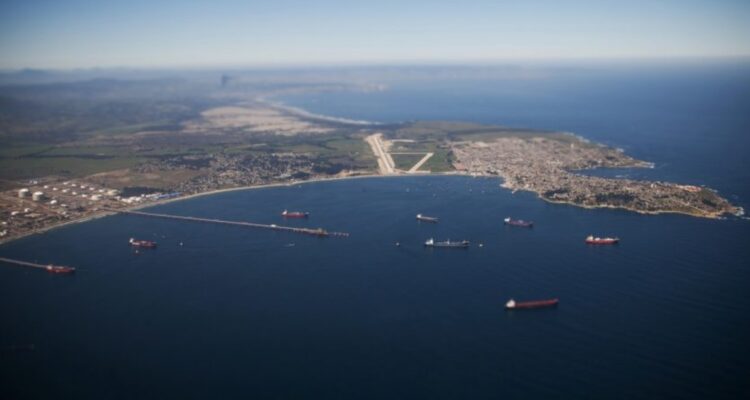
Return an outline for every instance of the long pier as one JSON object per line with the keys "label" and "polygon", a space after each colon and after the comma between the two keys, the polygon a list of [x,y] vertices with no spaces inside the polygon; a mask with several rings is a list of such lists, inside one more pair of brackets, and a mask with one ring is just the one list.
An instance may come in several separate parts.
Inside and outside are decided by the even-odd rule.
{"label": "long pier", "polygon": [[21,266],[42,269],[48,272],[52,273],[65,274],[69,274],[75,272],[75,268],[71,267],[63,266],[59,266],[50,264],[46,265],[29,262],[25,261],[6,258],[0,256],[0,262]]}
{"label": "long pier", "polygon": [[315,229],[284,226],[273,224],[264,224],[240,221],[231,221],[215,219],[176,215],[125,210],[107,209],[117,213],[167,219],[178,220],[207,223],[230,225],[289,232],[293,233],[304,234],[320,237],[348,237],[350,234],[343,232],[330,232],[320,228]]}

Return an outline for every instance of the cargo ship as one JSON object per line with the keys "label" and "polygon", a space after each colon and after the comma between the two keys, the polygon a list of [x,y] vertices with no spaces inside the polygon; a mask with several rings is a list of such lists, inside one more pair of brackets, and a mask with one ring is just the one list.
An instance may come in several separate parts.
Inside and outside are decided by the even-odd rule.
{"label": "cargo ship", "polygon": [[290,211],[285,210],[280,214],[285,218],[308,218],[309,216],[309,212],[304,212],[294,211],[290,212]]}
{"label": "cargo ship", "polygon": [[593,235],[589,235],[585,240],[586,245],[587,244],[602,245],[613,245],[618,243],[620,239],[619,238],[615,238],[605,237],[606,238],[594,237]]}
{"label": "cargo ship", "polygon": [[558,305],[560,299],[554,298],[555,299],[541,300],[521,302],[517,302],[513,299],[511,299],[507,302],[505,306],[507,310],[518,309],[528,309],[549,307],[553,307]]}
{"label": "cargo ship", "polygon": [[469,248],[470,242],[466,240],[458,241],[452,241],[448,240],[444,241],[435,241],[432,237],[423,244],[427,247],[453,248]]}
{"label": "cargo ship", "polygon": [[46,266],[46,270],[50,273],[57,274],[71,274],[75,272],[75,268],[73,267],[61,266],[57,266],[51,264]]}
{"label": "cargo ship", "polygon": [[513,226],[524,227],[533,227],[533,221],[525,221],[520,219],[516,220],[511,218],[512,217],[508,217],[504,219],[504,223],[507,225]]}
{"label": "cargo ship", "polygon": [[157,243],[153,241],[143,240],[137,240],[133,238],[130,238],[129,243],[130,245],[134,247],[145,248],[155,248],[157,247]]}
{"label": "cargo ship", "polygon": [[435,217],[431,217],[420,214],[417,214],[416,217],[417,220],[427,222],[433,223],[437,223],[439,220],[439,219]]}

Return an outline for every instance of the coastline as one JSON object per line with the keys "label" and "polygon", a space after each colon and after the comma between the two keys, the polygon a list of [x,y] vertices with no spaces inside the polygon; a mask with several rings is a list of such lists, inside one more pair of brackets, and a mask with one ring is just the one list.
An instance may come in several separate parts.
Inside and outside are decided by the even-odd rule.
{"label": "coastline", "polygon": [[[229,192],[279,187],[331,181],[340,181],[353,179],[384,178],[415,176],[415,174],[404,174],[380,173],[364,170],[362,174],[340,175],[314,177],[310,179],[295,181],[270,183],[247,186],[230,187],[189,194],[187,195],[119,208],[118,211],[104,210],[99,210],[79,219],[70,220],[29,231],[17,236],[0,239],[0,246],[30,236],[45,233],[52,230],[75,224],[84,223],[116,214],[120,211],[134,211],[185,200]],[[424,174],[416,174],[416,176],[458,176],[492,178],[499,178],[501,187],[513,193],[518,190],[534,193],[541,199],[548,203],[567,205],[587,209],[619,209],[645,215],[676,214],[717,220],[724,219],[727,214],[746,219],[742,207],[737,207],[738,213],[715,213],[693,212],[678,210],[646,210],[625,206],[605,204],[588,205],[565,200],[555,200],[544,197],[541,192],[525,188],[520,188],[506,185],[506,179],[501,175],[454,170],[445,172],[432,172]],[[364,127],[376,127],[383,124],[378,122],[342,118],[316,114],[300,108],[287,105],[282,102],[259,96],[254,100],[265,105],[300,117],[334,123],[345,124]],[[638,162],[625,168],[654,168],[654,163],[638,160]],[[585,143],[592,143],[592,141],[572,132],[559,132],[565,135],[571,136]],[[595,143],[600,146],[608,147],[602,143]],[[615,149],[622,153],[623,149]]]}
{"label": "coastline", "polygon": [[[122,211],[133,211],[206,196],[238,191],[261,189],[327,182],[361,179],[410,177],[417,176],[457,176],[493,178],[503,181],[502,177],[497,175],[473,174],[457,171],[443,172],[416,175],[410,174],[402,174],[386,175],[369,173],[360,175],[321,177],[299,181],[271,183],[258,185],[217,189],[169,199],[160,200],[145,204],[140,204],[123,208]],[[557,201],[548,199],[533,191],[525,189],[508,187],[503,183],[499,183],[501,188],[514,192],[518,190],[535,193],[539,199],[551,204],[564,205],[587,209],[619,209],[643,215],[655,215],[672,214],[711,219],[715,220],[726,219],[721,215],[691,213],[687,212],[666,210],[660,211],[646,211],[629,207],[609,205],[587,205],[566,201]],[[17,236],[0,241],[0,246],[27,237],[66,227],[70,225],[89,222],[98,219],[118,214],[116,211],[103,211],[82,218],[52,225]]]}
{"label": "coastline", "polygon": [[[587,209],[606,209],[623,210],[643,215],[654,215],[673,214],[717,220],[726,219],[721,215],[692,213],[674,210],[652,211],[647,211],[629,207],[609,205],[587,205],[566,201],[557,201],[545,198],[539,193],[525,189],[505,186],[503,176],[483,174],[473,174],[457,171],[415,175],[411,174],[400,174],[388,175],[368,173],[369,174],[326,177],[320,177],[307,180],[272,183],[256,185],[217,189],[169,199],[160,200],[145,204],[140,204],[123,208],[122,211],[134,211],[171,203],[207,196],[237,191],[261,189],[327,182],[361,179],[410,177],[417,176],[462,176],[471,177],[494,178],[501,180],[500,187],[512,192],[521,191],[535,193],[539,199],[551,204],[564,205]],[[76,224],[89,222],[98,219],[118,214],[116,211],[103,211],[82,218],[52,225],[17,236],[0,241],[0,246],[20,239]],[[735,216],[742,218],[741,214]]]}
{"label": "coastline", "polygon": [[569,205],[586,209],[619,209],[643,215],[656,215],[671,214],[684,215],[694,217],[721,220],[723,217],[713,214],[697,214],[679,211],[646,211],[624,206],[616,206],[607,204],[597,205],[585,205],[567,201],[556,201],[545,198],[539,194],[538,197],[544,201],[552,204]]}
{"label": "coastline", "polygon": [[364,120],[358,120],[313,113],[298,107],[290,106],[282,102],[274,100],[271,100],[263,96],[261,96],[254,99],[258,102],[266,105],[270,107],[299,117],[326,122],[364,127],[373,127],[381,125],[383,123]]}
{"label": "coastline", "polygon": [[[536,191],[520,188],[515,188],[503,184],[500,186],[513,192],[518,191],[523,191],[537,194],[538,198],[550,204],[567,205],[585,209],[606,209],[623,210],[643,215],[660,215],[669,214],[684,215],[693,217],[717,220],[725,219],[725,213],[717,215],[718,214],[693,213],[675,210],[666,210],[648,211],[630,207],[606,204],[596,205],[589,205],[577,203],[570,201],[558,201],[546,198]],[[729,214],[739,218],[744,215],[744,210],[739,206],[739,214]],[[484,175],[488,176],[492,175]]]}
{"label": "coastline", "polygon": [[[299,181],[271,183],[258,185],[227,188],[218,189],[167,199],[127,207],[120,209],[123,211],[132,211],[145,209],[151,207],[207,196],[236,191],[251,190],[307,184],[323,182],[351,180],[358,179],[381,178],[407,177],[413,175],[393,175],[363,174],[358,175],[322,177]],[[82,218],[63,222],[28,232],[21,235],[0,240],[0,246],[20,239],[76,224],[89,222],[98,219],[118,214],[116,211],[102,211]],[[435,173],[429,175],[466,175],[466,174],[446,172],[448,173]]]}

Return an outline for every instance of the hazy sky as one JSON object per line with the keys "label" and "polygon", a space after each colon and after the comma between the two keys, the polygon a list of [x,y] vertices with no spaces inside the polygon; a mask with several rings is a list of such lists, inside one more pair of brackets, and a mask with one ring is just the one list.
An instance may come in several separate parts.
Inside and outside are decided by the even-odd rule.
{"label": "hazy sky", "polygon": [[59,68],[127,66],[158,67],[191,66],[240,66],[292,64],[381,63],[416,62],[468,62],[510,59],[705,56],[750,56],[750,0],[596,1],[542,0],[433,1],[411,0],[332,1],[328,0],[208,1],[176,1],[0,0],[0,68]]}

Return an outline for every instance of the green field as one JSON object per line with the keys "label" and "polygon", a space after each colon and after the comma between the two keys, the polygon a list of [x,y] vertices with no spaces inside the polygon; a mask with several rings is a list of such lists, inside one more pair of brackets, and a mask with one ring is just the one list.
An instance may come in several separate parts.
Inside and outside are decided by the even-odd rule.
{"label": "green field", "polygon": [[133,167],[143,161],[143,159],[132,157],[119,157],[103,159],[96,159],[65,157],[57,157],[53,158],[0,158],[0,179],[11,180],[35,178],[51,175],[59,175],[69,177],[81,177],[101,172]]}
{"label": "green field", "polygon": [[409,169],[423,158],[425,154],[391,154],[397,169],[405,170],[409,170]]}
{"label": "green field", "polygon": [[447,172],[455,170],[452,165],[452,156],[449,150],[445,149],[441,149],[436,151],[435,151],[433,156],[422,166],[421,170],[428,170],[432,172]]}
{"label": "green field", "polygon": [[307,137],[279,138],[273,141],[267,141],[264,146],[257,146],[251,147],[243,146],[235,150],[239,151],[285,153],[305,153],[317,158],[320,162],[330,165],[341,165],[348,169],[375,169],[377,165],[376,160],[369,147],[361,138],[342,135],[324,135],[313,137]]}

